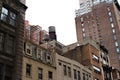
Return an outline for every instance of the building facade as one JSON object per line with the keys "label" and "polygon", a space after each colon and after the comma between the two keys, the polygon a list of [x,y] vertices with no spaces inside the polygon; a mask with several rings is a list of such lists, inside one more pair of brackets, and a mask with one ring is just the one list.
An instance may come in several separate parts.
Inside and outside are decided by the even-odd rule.
{"label": "building facade", "polygon": [[74,60],[72,60],[66,57],[60,55],[56,53],[56,60],[57,74],[57,80],[93,80],[92,71],[87,68],[78,62]]}
{"label": "building facade", "polygon": [[22,70],[22,62],[24,42],[23,41],[24,37],[22,36],[24,36],[23,32],[24,34],[24,24],[25,16],[25,12],[27,8],[25,5],[26,4],[20,1],[22,0],[0,0],[0,14],[1,12],[0,21],[0,80],[21,80]]}
{"label": "building facade", "polygon": [[[75,47],[62,55],[71,59],[75,59],[73,60],[77,61],[88,68],[92,71],[93,79],[94,80],[113,80],[112,73],[112,67],[110,66],[110,62],[108,54],[108,52],[105,47],[101,46],[95,42],[91,40],[87,40],[82,43],[84,44],[81,44],[74,46]],[[73,48],[73,45],[72,46]]]}
{"label": "building facade", "polygon": [[49,51],[49,50],[44,48],[39,45],[34,43],[31,41],[25,40],[24,45],[24,52],[23,63],[22,68],[23,66],[22,71],[22,80],[56,80],[56,69],[55,54],[52,52],[54,51]]}
{"label": "building facade", "polygon": [[[88,39],[92,39],[105,46],[109,52],[110,60],[111,65],[116,68],[119,69],[120,69],[120,45],[119,47],[120,41],[120,13],[117,7],[116,6],[115,2],[111,0],[96,0],[92,1],[92,0],[90,2],[92,6],[91,7],[92,10],[89,12],[87,12],[81,15],[76,15],[75,21],[76,23],[76,27],[77,39],[79,43],[81,43],[85,40]],[[82,2],[85,6],[88,3]]]}

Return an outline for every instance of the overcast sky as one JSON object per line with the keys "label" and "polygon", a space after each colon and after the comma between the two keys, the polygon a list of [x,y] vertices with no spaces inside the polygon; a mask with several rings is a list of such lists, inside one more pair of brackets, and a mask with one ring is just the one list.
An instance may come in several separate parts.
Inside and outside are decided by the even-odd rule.
{"label": "overcast sky", "polygon": [[55,26],[56,28],[57,40],[65,45],[71,44],[77,41],[76,37],[75,20],[75,9],[78,9],[79,7],[79,0],[25,0],[27,1],[26,4],[28,7],[27,11],[26,12],[26,20],[28,20],[29,21],[31,25],[37,25],[41,26],[43,30],[47,30],[48,32],[48,27],[51,26]]}

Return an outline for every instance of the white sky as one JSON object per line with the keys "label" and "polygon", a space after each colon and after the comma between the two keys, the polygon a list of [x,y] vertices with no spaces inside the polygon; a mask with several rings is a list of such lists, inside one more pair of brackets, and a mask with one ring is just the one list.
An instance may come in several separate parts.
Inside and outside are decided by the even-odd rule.
{"label": "white sky", "polygon": [[51,26],[55,26],[56,28],[56,30],[57,40],[65,45],[71,44],[77,41],[76,35],[75,20],[75,9],[78,9],[79,7],[79,0],[25,0],[27,1],[26,4],[28,7],[27,11],[26,12],[26,20],[28,20],[29,21],[31,25],[38,25],[42,27],[42,29],[48,31],[48,27]]}

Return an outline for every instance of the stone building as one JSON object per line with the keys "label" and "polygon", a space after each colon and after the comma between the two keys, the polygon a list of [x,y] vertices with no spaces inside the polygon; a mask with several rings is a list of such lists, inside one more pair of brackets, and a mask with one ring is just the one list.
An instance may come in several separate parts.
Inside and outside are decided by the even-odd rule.
{"label": "stone building", "polygon": [[57,74],[57,80],[93,80],[92,71],[90,70],[89,69],[78,62],[72,59],[67,58],[67,57],[62,56],[56,53],[56,60]]}
{"label": "stone building", "polygon": [[24,41],[24,33],[23,35],[24,31],[24,24],[25,16],[25,12],[27,8],[25,5],[25,0],[22,0],[22,3],[21,0],[0,0],[0,14],[1,12],[0,21],[0,80],[21,80],[22,70],[22,61],[23,55],[24,43],[23,39]]}
{"label": "stone building", "polygon": [[23,59],[22,72],[22,80],[56,80],[56,67],[55,56],[54,52],[44,48],[37,44],[31,41],[27,40],[25,40],[24,43],[24,55]]}

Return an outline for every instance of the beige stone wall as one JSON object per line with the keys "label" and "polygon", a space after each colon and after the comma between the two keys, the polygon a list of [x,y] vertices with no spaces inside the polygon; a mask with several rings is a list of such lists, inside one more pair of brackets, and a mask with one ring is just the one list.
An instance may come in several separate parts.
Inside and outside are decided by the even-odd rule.
{"label": "beige stone wall", "polygon": [[[38,68],[41,68],[43,71],[43,80],[48,80],[48,71],[51,71],[53,75],[52,77],[54,78],[51,80],[56,80],[56,68],[54,67],[48,66],[50,65],[44,64],[42,63],[26,57],[23,58],[23,63],[22,76],[22,80],[38,80]],[[26,76],[26,64],[30,64],[31,66],[31,76]]]}
{"label": "beige stone wall", "polygon": [[[57,62],[56,60],[57,74],[57,80],[77,80],[78,78],[78,73],[77,75],[77,79],[74,79],[74,70],[73,72],[74,68],[76,71],[80,71],[80,74],[81,80],[83,80],[83,72],[86,76],[87,74],[89,78],[89,80],[93,80],[91,79],[93,78],[91,74],[93,73],[89,70],[89,69],[77,62],[68,58],[62,56],[58,54],[56,54],[56,58]],[[66,65],[67,75],[64,75],[64,73],[63,66]],[[68,67],[72,68],[71,69],[71,77],[68,76]]]}

